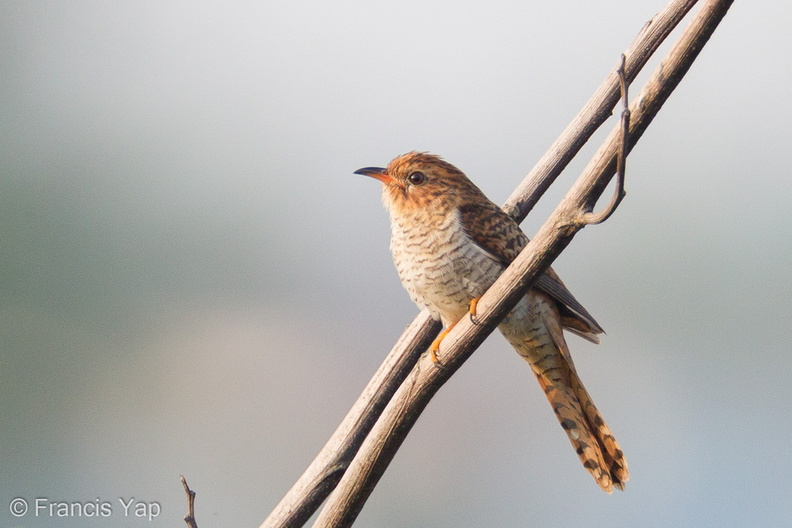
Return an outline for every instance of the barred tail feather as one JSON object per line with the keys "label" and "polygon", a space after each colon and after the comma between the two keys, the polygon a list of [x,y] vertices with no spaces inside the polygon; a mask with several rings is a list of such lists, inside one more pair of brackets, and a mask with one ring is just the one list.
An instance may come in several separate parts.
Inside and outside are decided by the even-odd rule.
{"label": "barred tail feather", "polygon": [[543,302],[543,296],[530,291],[529,296],[531,301],[529,310],[527,303],[518,306],[507,321],[500,325],[500,330],[515,349],[530,365],[555,413],[584,467],[604,491],[611,493],[614,487],[621,490],[629,477],[626,460],[618,444],[576,373],[563,333],[557,311],[552,304]]}
{"label": "barred tail feather", "polygon": [[570,368],[564,377],[569,380],[568,384],[554,375],[550,377],[534,369],[538,379],[562,427],[565,431],[584,467],[604,491],[611,493],[614,487],[622,490],[629,476],[626,460],[619,446],[574,370]]}

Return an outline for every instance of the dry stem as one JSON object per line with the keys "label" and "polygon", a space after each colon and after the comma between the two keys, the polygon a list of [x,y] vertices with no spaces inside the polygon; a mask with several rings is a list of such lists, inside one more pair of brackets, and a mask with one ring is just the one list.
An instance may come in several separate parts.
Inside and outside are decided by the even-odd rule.
{"label": "dry stem", "polygon": [[190,489],[183,475],[181,475],[180,478],[187,496],[188,508],[188,512],[184,519],[185,522],[189,528],[198,528],[197,523],[195,519],[194,508],[194,504],[196,493]]}

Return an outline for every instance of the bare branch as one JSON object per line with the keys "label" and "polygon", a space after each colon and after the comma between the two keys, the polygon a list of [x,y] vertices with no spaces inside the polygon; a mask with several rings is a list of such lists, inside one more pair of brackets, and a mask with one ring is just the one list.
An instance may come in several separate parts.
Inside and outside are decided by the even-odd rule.
{"label": "bare branch", "polygon": [[413,367],[421,353],[427,348],[440,329],[440,323],[431,319],[427,311],[423,311],[405,330],[347,415],[315,459],[261,526],[261,528],[290,527],[302,526],[321,504],[335,487],[360,446],[394,393]]}
{"label": "bare branch", "polygon": [[[610,116],[620,97],[620,79],[617,66],[606,78],[589,100],[540,159],[504,204],[504,209],[521,223],[539,199],[593,134]],[[631,84],[660,45],[692,8],[698,0],[672,0],[668,6],[646,23],[625,52],[626,60],[624,66],[626,81]]]}
{"label": "bare branch", "polygon": [[[435,368],[428,356],[423,357],[397,391],[366,439],[314,524],[315,528],[346,527],[351,525],[376,484],[420,414],[436,392],[473,352],[531,286],[535,280],[586,224],[583,220],[614,174],[620,143],[618,127],[611,134],[568,194],[526,247],[477,304],[477,320],[475,324],[468,318],[463,318],[442,342],[440,351],[445,369]],[[733,0],[711,0],[706,3],[642,91],[631,110],[635,123],[630,132],[630,149],[635,144],[686,72],[730,6]]]}
{"label": "bare branch", "polygon": [[197,523],[195,519],[194,509],[194,505],[195,497],[196,493],[192,490],[189,487],[184,476],[180,474],[180,479],[186,492],[188,505],[188,512],[184,519],[185,522],[189,528],[198,528]]}

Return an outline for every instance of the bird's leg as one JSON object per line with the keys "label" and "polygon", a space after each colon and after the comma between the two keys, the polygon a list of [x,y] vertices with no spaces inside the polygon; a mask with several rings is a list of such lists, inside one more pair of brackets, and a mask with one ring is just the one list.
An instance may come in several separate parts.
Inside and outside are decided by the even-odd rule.
{"label": "bird's leg", "polygon": [[[451,324],[442,331],[432,343],[429,349],[430,358],[435,364],[439,364],[439,360],[436,354],[439,348],[441,342],[454,327],[458,321]],[[476,319],[476,307],[480,297],[475,297],[469,302],[468,309],[472,323],[477,326],[480,324]]]}
{"label": "bird's leg", "polygon": [[[440,343],[454,327],[458,321],[451,324],[442,331],[432,343],[429,349],[430,358],[434,364],[438,364],[440,363],[436,353],[439,349]],[[480,297],[476,297],[469,301],[468,310],[473,324],[477,326],[480,324],[476,319],[476,307]]]}
{"label": "bird's leg", "polygon": [[476,308],[480,297],[476,297],[471,299],[469,303],[469,312],[471,321],[474,325],[478,326],[481,324],[477,321],[476,316]]}
{"label": "bird's leg", "polygon": [[430,360],[437,365],[441,364],[436,354],[439,348],[441,342],[453,328],[457,323],[457,322],[452,323],[442,331],[432,343],[429,349]]}

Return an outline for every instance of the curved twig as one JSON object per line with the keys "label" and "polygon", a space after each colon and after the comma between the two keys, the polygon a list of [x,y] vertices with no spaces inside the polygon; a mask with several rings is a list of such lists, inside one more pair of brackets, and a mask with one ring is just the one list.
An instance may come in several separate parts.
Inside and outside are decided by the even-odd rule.
{"label": "curved twig", "polygon": [[584,214],[582,219],[585,224],[592,225],[600,224],[609,218],[615,211],[618,206],[626,195],[625,187],[626,161],[628,150],[628,144],[630,125],[630,115],[628,91],[629,83],[626,78],[625,68],[626,58],[622,53],[620,66],[618,70],[620,88],[622,96],[622,111],[619,131],[621,140],[617,157],[616,180],[616,187],[610,202],[601,212],[597,213],[590,212]]}

